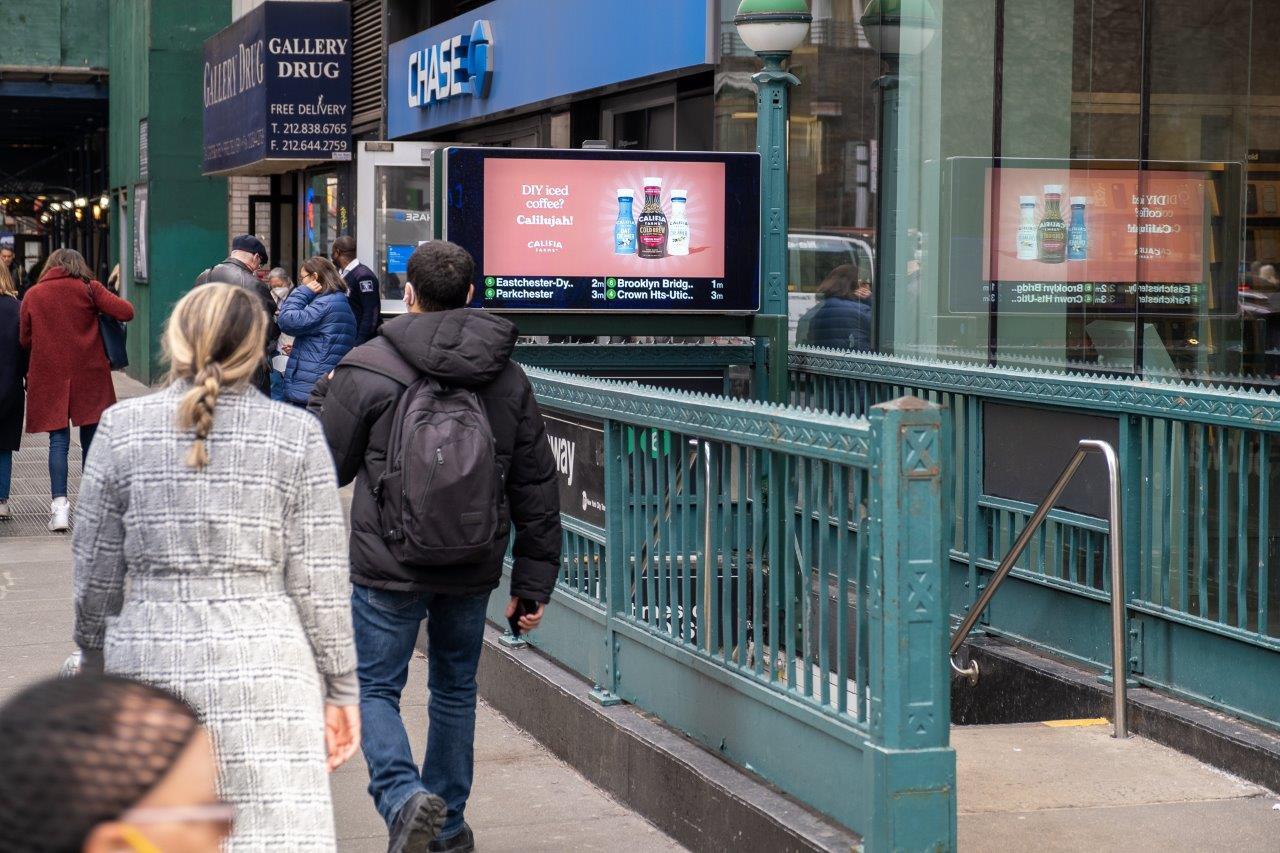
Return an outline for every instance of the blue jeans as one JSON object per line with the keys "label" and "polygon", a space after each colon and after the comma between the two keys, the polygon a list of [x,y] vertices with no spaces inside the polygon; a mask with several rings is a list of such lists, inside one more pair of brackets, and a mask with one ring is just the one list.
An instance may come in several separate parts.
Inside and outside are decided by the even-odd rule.
{"label": "blue jeans", "polygon": [[285,400],[284,395],[284,379],[283,374],[274,370],[270,370],[270,398],[275,401],[283,402]]}
{"label": "blue jeans", "polygon": [[10,496],[10,492],[12,472],[12,451],[0,450],[0,501],[7,501]]}
{"label": "blue jeans", "polygon": [[[465,596],[380,590],[356,585],[352,595],[354,629],[359,665],[362,748],[370,773],[369,791],[379,812],[389,827],[412,794],[425,790],[442,797],[449,809],[439,837],[447,839],[461,830],[473,776],[477,688],[476,677],[482,644],[488,595]],[[429,730],[425,759],[420,772],[414,763],[410,743],[400,712],[400,702],[420,625],[426,618],[428,645]]]}
{"label": "blue jeans", "polygon": [[[49,433],[49,448],[48,465],[51,487],[51,495],[54,499],[67,496],[68,472],[68,455],[70,443],[70,427],[65,427]],[[80,426],[80,440],[82,451],[82,466],[87,457],[97,427],[97,423]]]}

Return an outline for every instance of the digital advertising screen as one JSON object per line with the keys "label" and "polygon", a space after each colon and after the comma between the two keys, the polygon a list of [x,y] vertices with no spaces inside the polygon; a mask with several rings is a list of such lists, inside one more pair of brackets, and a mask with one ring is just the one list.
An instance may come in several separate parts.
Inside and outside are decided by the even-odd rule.
{"label": "digital advertising screen", "polygon": [[507,311],[752,313],[759,308],[759,158],[756,154],[584,150],[454,148],[446,154],[447,215],[444,227],[446,238],[466,247],[477,260],[476,306]]}
{"label": "digital advertising screen", "polygon": [[950,305],[954,312],[999,311],[1060,314],[1064,306],[1080,306],[1096,312],[1171,314],[1234,312],[1237,239],[1230,234],[1239,200],[1239,169],[1232,164],[1087,161],[987,160],[957,157],[953,162],[953,192],[950,264]]}

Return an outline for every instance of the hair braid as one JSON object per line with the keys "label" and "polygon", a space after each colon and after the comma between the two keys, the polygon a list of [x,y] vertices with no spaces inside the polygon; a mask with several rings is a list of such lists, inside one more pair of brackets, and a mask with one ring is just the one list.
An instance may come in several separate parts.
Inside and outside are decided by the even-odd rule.
{"label": "hair braid", "polygon": [[186,459],[187,465],[200,471],[208,464],[209,458],[205,443],[212,429],[214,411],[223,387],[223,372],[220,363],[211,360],[193,377],[193,386],[184,402],[190,401],[192,420],[197,440],[192,445]]}
{"label": "hair braid", "polygon": [[177,409],[177,422],[180,429],[194,431],[196,437],[185,459],[189,467],[202,471],[209,463],[207,440],[213,428],[215,410],[223,391],[248,386],[262,361],[268,314],[246,289],[226,284],[207,284],[196,288],[181,299],[170,316],[165,335],[165,350],[171,365],[170,378],[174,381],[190,381],[191,387],[183,395]]}

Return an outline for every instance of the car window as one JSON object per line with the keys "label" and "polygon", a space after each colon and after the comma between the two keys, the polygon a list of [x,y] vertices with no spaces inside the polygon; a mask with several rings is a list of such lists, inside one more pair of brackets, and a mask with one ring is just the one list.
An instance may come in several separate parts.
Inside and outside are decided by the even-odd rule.
{"label": "car window", "polygon": [[870,281],[872,276],[872,263],[864,245],[859,241],[844,237],[820,235],[791,235],[788,241],[790,268],[789,291],[812,294],[833,269],[845,263],[857,267],[859,280]]}

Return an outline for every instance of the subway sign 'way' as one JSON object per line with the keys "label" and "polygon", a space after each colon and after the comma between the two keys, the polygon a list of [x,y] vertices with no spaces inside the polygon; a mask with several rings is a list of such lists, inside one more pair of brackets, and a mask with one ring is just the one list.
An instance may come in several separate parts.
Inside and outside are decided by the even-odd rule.
{"label": "subway sign 'way'", "polygon": [[480,98],[488,97],[493,73],[494,48],[491,24],[486,20],[476,20],[470,35],[457,35],[408,54],[407,96],[409,108],[422,108],[464,95]]}

